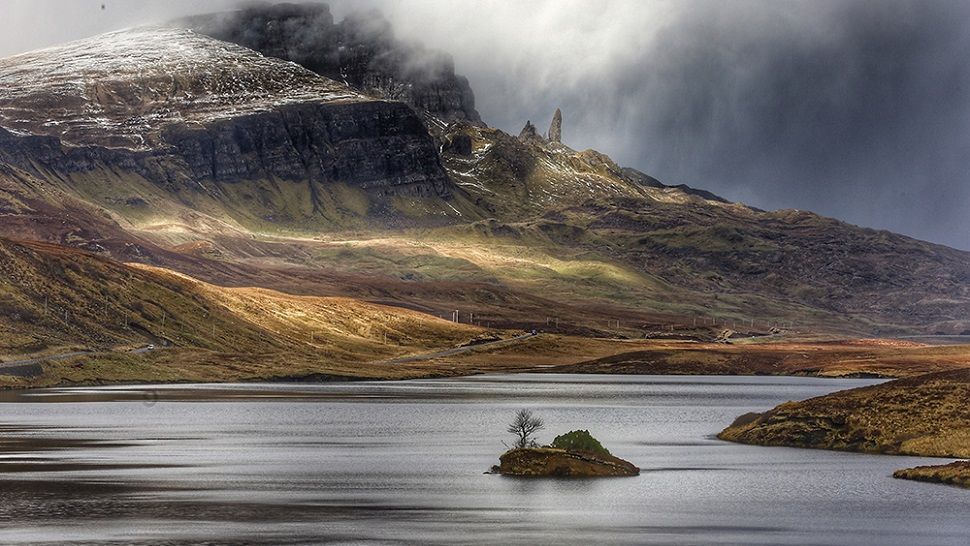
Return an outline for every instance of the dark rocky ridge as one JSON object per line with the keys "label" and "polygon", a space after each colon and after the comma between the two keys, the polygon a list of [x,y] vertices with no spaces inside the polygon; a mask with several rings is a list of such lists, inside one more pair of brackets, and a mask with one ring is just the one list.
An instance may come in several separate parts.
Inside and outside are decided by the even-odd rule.
{"label": "dark rocky ridge", "polygon": [[453,60],[445,53],[428,51],[417,45],[407,44],[395,38],[389,22],[379,12],[369,12],[350,16],[336,24],[327,4],[257,4],[256,5],[232,12],[197,16],[180,20],[177,24],[216,38],[238,44],[270,56],[292,61],[319,74],[389,100],[398,100],[446,121],[463,120],[478,122],[480,117],[474,106],[474,94],[466,78],[455,74]]}
{"label": "dark rocky ridge", "polygon": [[[448,199],[455,190],[441,165],[435,143],[417,114],[404,103],[373,99],[295,65],[185,30],[142,28],[105,35],[49,49],[0,60],[0,81],[14,86],[11,93],[0,99],[0,160],[42,179],[52,175],[65,180],[76,174],[111,172],[101,184],[130,172],[172,192],[213,192],[212,184],[258,183],[276,180],[306,183],[302,199],[310,199],[314,213],[319,212],[318,194],[335,182],[359,189],[376,198],[369,203],[370,210],[392,218],[395,213],[385,196]],[[232,207],[246,209],[248,205],[228,202]]]}
{"label": "dark rocky ridge", "polygon": [[341,181],[384,195],[434,196],[443,197],[450,195],[450,184],[439,163],[434,145],[417,116],[401,103],[367,102],[339,105],[306,104],[282,107],[278,112],[253,115],[242,119],[216,122],[204,127],[179,126],[170,128],[164,137],[174,146],[176,159],[184,162],[193,178],[229,182],[239,179],[259,179],[274,176],[287,180]]}
{"label": "dark rocky ridge", "polygon": [[47,136],[18,136],[0,128],[0,160],[38,174],[37,166],[67,174],[93,170],[101,166],[127,169],[170,189],[193,187],[200,181],[232,182],[276,177],[284,180],[321,182],[340,181],[383,195],[431,196],[444,197],[450,196],[451,186],[439,163],[432,140],[415,114],[399,103],[364,102],[335,105],[307,104],[281,107],[279,111],[249,115],[242,118],[216,121],[204,126],[179,125],[166,128],[163,139],[168,146],[160,149],[141,151],[94,146],[75,147],[63,145],[58,138]]}

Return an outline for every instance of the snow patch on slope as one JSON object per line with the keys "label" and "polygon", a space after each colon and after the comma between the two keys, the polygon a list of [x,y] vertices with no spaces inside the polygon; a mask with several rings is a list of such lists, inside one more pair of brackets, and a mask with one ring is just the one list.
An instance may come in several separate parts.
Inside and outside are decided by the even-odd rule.
{"label": "snow patch on slope", "polygon": [[0,60],[0,127],[19,134],[56,136],[69,145],[97,145],[142,150],[159,144],[159,131],[171,123],[204,123],[271,110],[287,105],[308,102],[323,103],[375,100],[356,92],[345,85],[317,75],[291,62],[268,57],[245,48],[179,28],[143,27],[105,34]]}

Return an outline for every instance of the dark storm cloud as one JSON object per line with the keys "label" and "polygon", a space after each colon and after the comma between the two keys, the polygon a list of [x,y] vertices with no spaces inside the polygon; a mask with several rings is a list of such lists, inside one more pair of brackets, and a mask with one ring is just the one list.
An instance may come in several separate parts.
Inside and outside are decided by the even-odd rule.
{"label": "dark storm cloud", "polygon": [[843,4],[812,2],[820,11],[809,17],[786,18],[784,13],[753,13],[752,6],[733,3],[682,16],[674,25],[660,33],[648,75],[639,70],[621,77],[620,89],[643,104],[642,114],[630,113],[641,129],[630,129],[642,149],[622,151],[627,162],[639,160],[659,176],[704,186],[765,208],[794,207],[819,211],[865,225],[884,227],[970,249],[970,221],[967,217],[970,120],[966,24],[967,4],[880,2]]}
{"label": "dark storm cloud", "polygon": [[516,133],[528,117],[544,131],[556,106],[564,109],[564,141],[576,147],[593,147],[671,183],[689,183],[762,208],[798,208],[812,210],[860,224],[889,229],[962,248],[970,248],[970,107],[969,2],[861,1],[804,1],[580,2],[559,0],[521,3],[480,2],[463,6],[462,14],[430,4],[382,3],[402,33],[453,52],[458,70],[469,76],[485,121]]}
{"label": "dark storm cloud", "polygon": [[[764,208],[798,208],[812,210],[860,224],[889,229],[962,248],[970,248],[970,107],[969,2],[881,0],[726,1],[597,1],[565,0],[448,2],[427,0],[341,0],[331,3],[338,19],[352,10],[376,8],[388,15],[400,37],[452,53],[457,70],[470,78],[484,120],[513,133],[529,118],[544,131],[556,106],[564,109],[563,141],[577,148],[592,147],[671,183],[686,183]],[[233,1],[104,2],[73,1],[5,1],[0,9],[0,55],[116,28],[230,7]]]}

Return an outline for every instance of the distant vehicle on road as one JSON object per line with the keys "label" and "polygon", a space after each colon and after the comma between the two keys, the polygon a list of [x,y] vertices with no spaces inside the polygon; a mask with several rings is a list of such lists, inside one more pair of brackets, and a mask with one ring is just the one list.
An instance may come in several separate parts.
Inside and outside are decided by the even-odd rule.
{"label": "distant vehicle on road", "polygon": [[151,344],[148,345],[144,348],[149,351],[152,351],[156,349],[155,345]]}

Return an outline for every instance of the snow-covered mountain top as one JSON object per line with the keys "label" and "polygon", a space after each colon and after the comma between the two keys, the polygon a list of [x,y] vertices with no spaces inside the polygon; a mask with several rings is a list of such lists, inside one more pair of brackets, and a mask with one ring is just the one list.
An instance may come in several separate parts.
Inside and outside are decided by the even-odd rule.
{"label": "snow-covered mountain top", "polygon": [[69,145],[96,145],[147,150],[158,143],[159,130],[172,123],[202,123],[264,111],[295,103],[374,100],[343,85],[313,73],[294,63],[268,57],[245,48],[182,29],[155,27],[142,27],[104,34],[54,47],[0,59],[0,126],[15,133],[56,136]]}

